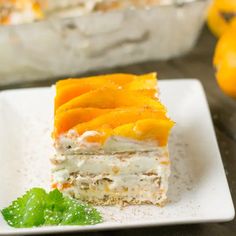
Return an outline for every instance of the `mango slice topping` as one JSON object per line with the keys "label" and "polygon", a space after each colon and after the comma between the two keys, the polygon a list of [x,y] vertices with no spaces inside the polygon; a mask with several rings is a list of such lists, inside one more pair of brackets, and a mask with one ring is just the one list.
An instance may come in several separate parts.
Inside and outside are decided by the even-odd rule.
{"label": "mango slice topping", "polygon": [[159,101],[157,85],[156,72],[144,75],[116,74],[97,76],[79,79],[70,79],[62,80],[56,83],[55,112],[53,137],[56,139],[71,130],[75,131],[78,136],[82,135],[87,131],[97,131],[95,136],[87,137],[87,142],[104,143],[110,136],[118,136],[142,141],[147,140],[156,141],[158,145],[163,146],[167,144],[169,133],[174,124],[172,120],[167,117],[165,106]]}

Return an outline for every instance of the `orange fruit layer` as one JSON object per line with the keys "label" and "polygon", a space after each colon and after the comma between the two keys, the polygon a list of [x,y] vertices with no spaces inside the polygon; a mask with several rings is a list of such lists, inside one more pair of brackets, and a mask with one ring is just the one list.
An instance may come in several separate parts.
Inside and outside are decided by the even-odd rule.
{"label": "orange fruit layer", "polygon": [[99,116],[109,111],[110,110],[105,109],[93,108],[77,108],[75,109],[69,110],[65,112],[60,113],[56,115],[55,114],[54,122],[54,126],[55,126],[53,134],[54,137],[58,137],[60,134],[64,133],[79,123],[86,122]]}
{"label": "orange fruit layer", "polygon": [[87,131],[92,130],[99,130],[100,128],[105,129],[113,129],[121,125],[128,123],[134,122],[141,119],[153,118],[154,119],[164,119],[168,120],[166,117],[164,112],[162,111],[155,110],[146,108],[135,108],[127,107],[129,108],[116,109],[112,111],[99,116],[98,117],[87,122],[81,123],[72,128],[74,130],[79,134],[82,134]]}
{"label": "orange fruit layer", "polygon": [[88,107],[101,108],[105,109],[110,108],[126,107],[133,106],[148,107],[152,107],[159,110],[165,110],[165,108],[158,100],[148,97],[144,95],[139,91],[133,91],[124,89],[116,90],[109,88],[104,87],[84,94],[80,96],[74,98],[68,102],[59,107],[56,112],[57,113],[80,107],[84,107],[84,108]]}
{"label": "orange fruit layer", "polygon": [[137,122],[133,123],[126,124],[118,127],[113,130],[113,135],[122,136],[138,140],[156,140],[160,146],[163,146],[167,144],[169,133],[174,124],[174,122],[170,120],[163,119],[145,119],[143,120],[138,120]]}
{"label": "orange fruit layer", "polygon": [[115,82],[122,85],[124,84],[132,81],[137,77],[136,75],[128,74],[113,74],[109,75],[102,75],[89,77],[81,78],[71,78],[63,80],[58,81],[56,84],[57,89],[67,85],[70,85],[78,83],[98,83],[98,81],[103,81],[105,84],[108,80],[111,81],[117,81]]}
{"label": "orange fruit layer", "polygon": [[122,85],[126,84],[138,79],[139,78],[148,77],[148,78],[152,77],[152,78],[156,79],[156,73],[151,73],[142,75],[124,74],[120,73],[122,74],[112,74],[95,76],[83,78],[72,78],[58,81],[56,84],[56,88],[60,88],[66,85],[80,83],[88,83],[86,82],[96,83],[99,81],[103,81],[105,84],[107,81],[111,81],[117,84]]}
{"label": "orange fruit layer", "polygon": [[133,90],[140,90],[149,89],[156,90],[157,82],[155,73],[151,73],[141,76],[128,75],[120,74],[116,74],[108,76],[107,75],[87,78],[81,79],[71,79],[60,81],[56,84],[56,88],[55,107],[55,111],[62,105],[72,99],[83,94],[96,89],[103,87],[109,87],[115,89],[121,88],[122,87]]}
{"label": "orange fruit layer", "polygon": [[98,76],[80,79],[70,79],[59,81],[56,85],[55,110],[54,131],[52,136],[56,139],[62,134],[64,134],[70,130],[74,130],[78,135],[82,135],[85,131],[97,131],[97,135],[93,136],[87,137],[88,142],[104,143],[108,137],[113,135],[140,140],[152,140],[157,141],[159,145],[166,145],[170,130],[174,124],[166,115],[166,109],[160,102],[157,97],[158,94],[157,87],[156,73],[145,74],[140,76],[127,74],[117,74]]}
{"label": "orange fruit layer", "polygon": [[152,89],[157,90],[157,84],[156,73],[148,73],[150,74],[145,74],[137,77],[137,78],[130,82],[123,85],[123,88],[128,89],[135,90]]}
{"label": "orange fruit layer", "polygon": [[105,125],[99,128],[94,128],[94,130],[98,132],[96,135],[87,137],[86,140],[88,142],[94,143],[93,142],[102,144],[106,141],[108,137],[113,136],[118,136],[137,140],[141,141],[143,140],[147,140],[156,141],[158,146],[164,146],[167,144],[168,138],[170,131],[174,124],[174,122],[168,119],[142,119],[144,120],[139,120],[135,122],[131,123],[124,124],[117,127],[116,128],[108,127]]}
{"label": "orange fruit layer", "polygon": [[[82,81],[81,83],[69,84],[57,89],[57,94],[55,98],[55,111],[62,105],[74,98],[79,96],[81,95],[97,89],[98,88],[104,86],[104,82],[101,80],[100,80],[96,82],[88,81]],[[106,86],[110,88],[117,89],[119,85],[116,84],[110,81],[106,81]]]}

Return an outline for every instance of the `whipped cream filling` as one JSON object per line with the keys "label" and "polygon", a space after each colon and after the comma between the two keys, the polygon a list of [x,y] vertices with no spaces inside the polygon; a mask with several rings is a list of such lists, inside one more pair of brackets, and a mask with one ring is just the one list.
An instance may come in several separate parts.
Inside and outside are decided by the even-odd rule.
{"label": "whipped cream filling", "polygon": [[96,131],[87,131],[83,133],[80,137],[74,130],[70,130],[65,134],[61,135],[55,142],[55,147],[58,153],[68,154],[72,154],[88,152],[88,153],[99,152],[109,153],[120,152],[148,151],[155,150],[159,148],[156,141],[152,140],[148,140],[142,141],[132,139],[118,136],[111,136],[106,140],[104,144],[92,142],[87,142],[87,138],[102,134]]}
{"label": "whipped cream filling", "polygon": [[122,175],[132,173],[138,174],[141,173],[154,173],[162,171],[156,169],[160,166],[164,168],[169,165],[169,160],[168,153],[166,148],[161,148],[157,151],[153,152],[138,152],[130,154],[117,154],[83,155],[84,154],[76,155],[54,155],[51,159],[54,164],[52,170],[54,172],[60,171],[66,169],[70,173],[78,172],[82,175],[97,175],[101,173],[105,174]]}
{"label": "whipped cream filling", "polygon": [[[170,163],[167,149],[166,147],[154,152],[138,152],[130,154],[123,153],[123,154],[81,155],[56,155],[52,158],[52,162],[55,162],[52,172],[53,181],[62,186],[65,183],[69,182],[73,184],[68,190],[78,195],[91,193],[95,198],[97,197],[101,198],[105,195],[114,193],[117,191],[123,191],[124,188],[127,191],[126,196],[135,194],[140,195],[143,191],[152,192],[152,200],[148,199],[152,203],[157,196],[153,193],[160,191],[165,197],[168,187],[168,180],[170,173]],[[83,186],[88,186],[88,189],[84,189]],[[136,190],[132,189],[136,186]],[[146,185],[147,190],[144,189]]]}
{"label": "whipped cream filling", "polygon": [[57,182],[58,186],[63,186],[64,183],[72,183],[69,188],[62,189],[63,192],[84,200],[94,202],[103,203],[106,198],[108,202],[113,199],[123,199],[122,201],[150,202],[154,204],[162,203],[166,199],[166,195],[168,188],[168,180],[170,173],[170,164],[167,146],[163,147],[158,146],[156,142],[152,140],[146,141],[142,141],[116,136],[109,137],[104,144],[87,142],[88,137],[92,137],[100,134],[96,131],[88,131],[79,136],[75,131],[71,130],[65,135],[61,135],[56,141],[55,146],[58,153],[51,158],[53,164],[52,174],[53,182]]}
{"label": "whipped cream filling", "polygon": [[100,199],[103,203],[108,196],[111,199],[122,199],[125,201],[130,201],[134,200],[137,202],[150,202],[156,204],[163,202],[167,198],[166,194],[168,189],[168,178],[161,177],[157,175],[153,175],[149,176],[145,175],[140,175],[128,174],[130,175],[117,176],[111,175],[105,176],[100,175],[93,177],[76,175],[74,182],[74,184],[69,188],[62,191],[66,193],[71,194],[77,198],[84,199],[87,201],[98,202]]}

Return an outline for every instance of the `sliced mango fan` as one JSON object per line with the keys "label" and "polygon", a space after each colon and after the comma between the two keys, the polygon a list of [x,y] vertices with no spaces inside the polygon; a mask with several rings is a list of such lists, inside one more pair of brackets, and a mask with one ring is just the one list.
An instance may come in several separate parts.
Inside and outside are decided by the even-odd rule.
{"label": "sliced mango fan", "polygon": [[167,117],[165,106],[158,100],[158,94],[156,72],[139,76],[130,74],[116,74],[97,76],[79,79],[68,79],[59,81],[56,86],[54,132],[53,136],[56,140],[60,135],[65,134],[70,130],[74,130],[78,135],[82,135],[85,131],[98,131],[99,135],[86,141],[104,143],[108,137],[113,135],[140,140],[156,140],[161,145],[166,145],[170,130],[175,123]]}

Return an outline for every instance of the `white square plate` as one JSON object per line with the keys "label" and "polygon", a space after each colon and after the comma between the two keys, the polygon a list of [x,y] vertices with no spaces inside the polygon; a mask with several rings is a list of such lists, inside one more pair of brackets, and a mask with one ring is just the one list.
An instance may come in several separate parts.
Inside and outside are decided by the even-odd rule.
{"label": "white square plate", "polygon": [[[172,174],[170,180],[168,196],[170,201],[164,208],[153,206],[131,206],[121,209],[117,207],[98,207],[104,217],[104,223],[92,226],[43,227],[28,229],[16,229],[9,227],[0,217],[0,234],[18,234],[98,230],[135,227],[191,223],[228,221],[234,218],[234,209],[215,135],[206,99],[201,84],[196,80],[168,80],[159,82],[162,100],[167,107],[171,118],[177,122],[170,139],[170,148],[172,163]],[[52,88],[36,88],[5,91],[0,93],[0,209],[6,207],[10,202],[30,188],[38,186],[49,189],[50,183],[50,167],[49,158],[53,151],[50,135],[52,129],[53,113],[53,102],[54,92]]]}

